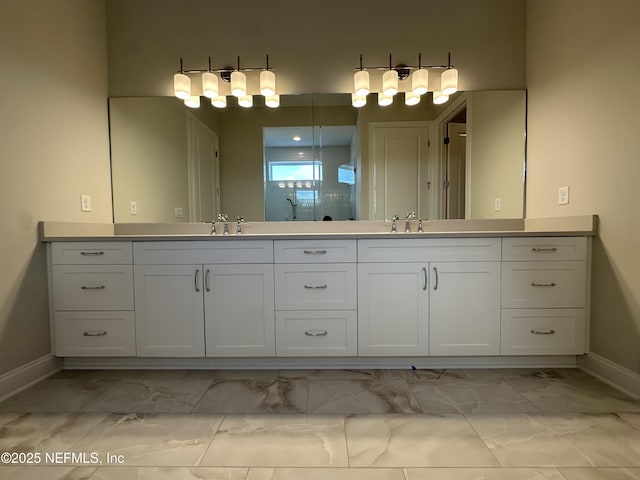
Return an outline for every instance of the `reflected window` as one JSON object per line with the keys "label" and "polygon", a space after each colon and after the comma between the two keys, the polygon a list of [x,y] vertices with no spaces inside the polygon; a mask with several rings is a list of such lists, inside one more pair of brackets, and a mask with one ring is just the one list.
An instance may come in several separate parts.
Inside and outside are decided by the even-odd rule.
{"label": "reflected window", "polygon": [[322,180],[322,166],[319,162],[309,161],[281,161],[270,161],[268,164],[268,179],[271,181],[285,181],[290,180],[297,181]]}

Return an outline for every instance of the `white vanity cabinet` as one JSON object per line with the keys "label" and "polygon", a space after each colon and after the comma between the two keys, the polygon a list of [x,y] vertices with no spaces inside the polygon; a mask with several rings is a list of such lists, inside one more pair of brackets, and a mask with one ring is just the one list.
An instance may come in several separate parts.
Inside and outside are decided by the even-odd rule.
{"label": "white vanity cabinet", "polygon": [[221,241],[165,242],[139,242],[134,247],[136,310],[136,333],[139,357],[200,357],[273,356],[275,352],[273,276],[273,242],[256,240],[227,240]]}
{"label": "white vanity cabinet", "polygon": [[356,240],[275,240],[274,245],[275,267],[276,346],[277,356],[357,356],[357,315]]}
{"label": "white vanity cabinet", "polygon": [[109,356],[136,356],[135,339],[132,253],[131,242],[53,242],[49,249],[50,280],[53,348],[55,355],[63,357],[86,356],[96,357]]}
{"label": "white vanity cabinet", "polygon": [[586,321],[588,241],[586,237],[517,237],[503,240],[501,335],[501,354],[508,355],[581,354],[585,352]]}

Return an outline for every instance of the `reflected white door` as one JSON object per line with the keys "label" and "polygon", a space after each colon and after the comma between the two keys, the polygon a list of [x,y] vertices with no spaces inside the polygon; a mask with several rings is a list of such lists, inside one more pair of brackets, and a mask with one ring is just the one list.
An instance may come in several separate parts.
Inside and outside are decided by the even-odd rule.
{"label": "reflected white door", "polygon": [[190,214],[189,218],[191,222],[213,221],[217,216],[220,204],[218,136],[194,116],[187,111],[187,124],[189,144],[188,162]]}
{"label": "reflected white door", "polygon": [[466,124],[462,123],[454,123],[450,122],[448,125],[449,131],[449,141],[446,158],[446,166],[445,170],[446,176],[445,183],[446,219],[461,219],[465,218],[465,183],[466,161]]}
{"label": "reflected white door", "polygon": [[428,218],[429,196],[429,156],[431,126],[431,122],[387,122],[381,123],[371,122],[370,127],[370,139],[373,170],[372,178],[373,218],[377,220],[389,219],[394,213],[403,217],[408,211],[415,211],[418,217]]}

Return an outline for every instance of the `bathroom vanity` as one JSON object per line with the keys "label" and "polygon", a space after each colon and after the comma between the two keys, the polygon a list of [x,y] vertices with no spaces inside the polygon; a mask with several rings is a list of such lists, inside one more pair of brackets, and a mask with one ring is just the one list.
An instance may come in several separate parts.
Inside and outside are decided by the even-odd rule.
{"label": "bathroom vanity", "polygon": [[334,222],[330,227],[318,222],[289,226],[285,233],[275,225],[248,224],[241,235],[208,235],[202,224],[180,226],[193,231],[163,231],[161,226],[101,226],[43,223],[40,228],[48,249],[53,354],[76,366],[253,368],[278,366],[301,367],[449,366],[479,363],[487,366],[566,364],[588,351],[590,244],[595,231],[595,216],[546,221],[522,220],[507,226],[492,222],[476,225],[460,221],[445,228],[429,224],[419,233],[390,233],[389,222]]}

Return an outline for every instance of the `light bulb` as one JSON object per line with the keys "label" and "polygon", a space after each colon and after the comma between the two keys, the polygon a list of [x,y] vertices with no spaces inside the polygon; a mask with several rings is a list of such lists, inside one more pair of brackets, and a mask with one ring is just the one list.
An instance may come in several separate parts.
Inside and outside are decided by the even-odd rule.
{"label": "light bulb", "polygon": [[267,107],[271,108],[275,108],[279,107],[280,103],[280,96],[276,94],[265,97],[265,103]]}
{"label": "light bulb", "polygon": [[359,70],[354,75],[354,90],[356,95],[360,97],[366,97],[370,92],[369,73],[364,70]]}
{"label": "light bulb", "polygon": [[416,95],[415,93],[411,92],[405,92],[405,104],[409,106],[413,106],[419,103],[420,101],[420,95]]}
{"label": "light bulb", "polygon": [[238,103],[241,107],[248,108],[252,107],[253,105],[253,96],[251,95],[245,95],[238,98]]}
{"label": "light bulb", "polygon": [[412,93],[415,95],[422,95],[428,92],[428,80],[429,74],[426,69],[419,69],[414,71],[411,77],[412,85]]}
{"label": "light bulb", "polygon": [[222,95],[215,96],[217,97],[211,99],[211,103],[214,107],[219,108],[225,108],[227,105],[227,100],[226,96]]}
{"label": "light bulb", "polygon": [[179,98],[183,100],[187,100],[191,95],[191,81],[189,76],[181,73],[174,74],[174,95]]}
{"label": "light bulb", "polygon": [[231,91],[233,95],[239,98],[246,96],[246,76],[242,72],[236,71],[231,72]]}
{"label": "light bulb", "polygon": [[395,70],[387,70],[383,75],[383,93],[387,96],[391,97],[398,93],[398,72]]}
{"label": "light bulb", "polygon": [[352,103],[353,107],[358,108],[360,108],[366,105],[366,96],[359,95],[356,93],[352,93],[351,95],[352,99]]}
{"label": "light bulb", "polygon": [[383,93],[379,93],[378,96],[378,104],[381,106],[387,106],[392,104],[393,102],[393,97],[391,96],[386,95]]}
{"label": "light bulb", "polygon": [[436,104],[441,104],[445,103],[449,100],[449,96],[445,95],[440,91],[434,91],[433,94],[433,103]]}
{"label": "light bulb", "polygon": [[266,97],[275,95],[275,74],[270,71],[265,70],[260,73],[260,91],[262,95]]}
{"label": "light bulb", "polygon": [[443,94],[449,96],[456,92],[458,88],[458,71],[453,68],[449,68],[442,73],[441,78],[441,90]]}
{"label": "light bulb", "polygon": [[198,96],[190,96],[189,98],[184,101],[185,105],[190,108],[199,108],[200,106],[200,97]]}

